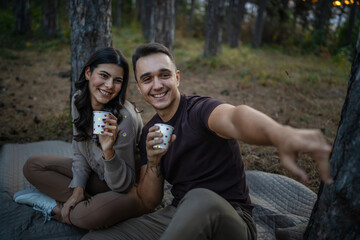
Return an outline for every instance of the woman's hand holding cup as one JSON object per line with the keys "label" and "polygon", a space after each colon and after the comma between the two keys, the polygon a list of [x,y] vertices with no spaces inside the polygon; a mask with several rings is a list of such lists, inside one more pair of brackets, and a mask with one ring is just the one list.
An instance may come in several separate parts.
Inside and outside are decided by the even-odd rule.
{"label": "woman's hand holding cup", "polygon": [[[100,124],[101,129],[94,134],[99,134],[99,141],[104,154],[104,158],[107,160],[111,159],[114,155],[114,151],[113,146],[117,138],[118,134],[118,130],[117,119],[114,115],[109,112],[105,112],[103,116],[101,117],[100,118],[102,122],[101,124]],[[94,112],[94,118],[99,119],[99,117],[96,117]],[[95,120],[94,119],[94,124],[95,124]],[[94,130],[95,132],[95,128],[94,126]]]}

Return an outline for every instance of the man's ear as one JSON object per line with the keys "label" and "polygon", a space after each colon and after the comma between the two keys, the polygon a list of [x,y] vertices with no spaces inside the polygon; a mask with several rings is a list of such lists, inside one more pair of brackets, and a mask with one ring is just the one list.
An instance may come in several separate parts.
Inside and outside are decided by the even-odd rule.
{"label": "man's ear", "polygon": [[180,70],[176,70],[176,75],[177,83],[177,87],[179,87],[180,83]]}
{"label": "man's ear", "polygon": [[85,69],[85,79],[88,80],[90,79],[91,75],[90,66],[87,66]]}

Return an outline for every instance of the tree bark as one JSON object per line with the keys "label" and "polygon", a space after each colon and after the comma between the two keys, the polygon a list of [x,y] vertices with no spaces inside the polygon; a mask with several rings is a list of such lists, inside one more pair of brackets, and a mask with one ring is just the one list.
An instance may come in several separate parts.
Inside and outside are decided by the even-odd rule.
{"label": "tree bark", "polygon": [[57,10],[59,2],[58,0],[54,0],[50,1],[46,0],[42,0],[42,28],[43,33],[51,37],[56,37],[58,28]]}
{"label": "tree bark", "polygon": [[14,4],[13,8],[14,14],[15,32],[21,34],[29,32],[31,29],[30,19],[29,8],[29,0],[14,0]]}
{"label": "tree bark", "polygon": [[135,20],[139,20],[141,21],[140,15],[142,14],[140,14],[141,10],[141,4],[142,6],[141,0],[134,0],[136,1],[135,5],[135,9],[134,18]]}
{"label": "tree bark", "polygon": [[315,14],[316,20],[315,18],[314,28],[314,32],[313,34],[315,38],[315,43],[319,45],[326,45],[326,39],[329,21],[329,20],[331,16],[331,1],[327,0],[320,0],[317,4]]}
{"label": "tree bark", "polygon": [[316,4],[318,4],[316,8],[316,17],[315,24],[314,26],[315,30],[320,31],[324,30],[328,22],[330,15],[330,11],[331,11],[330,7],[331,2],[327,0],[321,0]]}
{"label": "tree bark", "polygon": [[260,0],[259,2],[258,9],[257,18],[254,31],[252,42],[252,46],[255,48],[259,47],[261,43],[262,33],[263,31],[264,15],[266,7],[266,0]]}
{"label": "tree bark", "polygon": [[204,50],[204,57],[212,57],[216,56],[221,55],[222,32],[222,26],[224,18],[225,12],[224,0],[208,0],[208,3],[206,13],[205,39]]}
{"label": "tree bark", "polygon": [[154,22],[154,13],[153,15],[154,1],[156,0],[138,0],[141,1],[141,19],[142,33],[143,37],[146,41],[150,41],[152,33],[151,32],[151,27],[153,26]]}
{"label": "tree bark", "polygon": [[356,12],[357,8],[357,5],[355,3],[350,6],[351,9],[349,15],[349,19],[347,32],[346,39],[346,46],[350,46],[352,42],[353,33],[353,29],[355,21]]}
{"label": "tree bark", "polygon": [[226,16],[227,14],[226,25],[225,29],[226,29],[224,40],[225,43],[229,43],[230,41],[231,36],[233,32],[233,28],[232,24],[235,13],[234,9],[235,1],[238,1],[236,0],[228,0],[228,4],[227,11]]}
{"label": "tree bark", "polygon": [[7,10],[8,6],[8,0],[1,0],[1,6],[0,4],[1,9],[6,10]]}
{"label": "tree bark", "polygon": [[115,0],[115,6],[114,21],[114,25],[118,27],[122,26],[121,25],[121,8],[122,0]]}
{"label": "tree bark", "polygon": [[360,39],[360,32],[359,32],[356,55],[353,61],[349,80],[347,93],[341,114],[341,118],[333,147],[333,151],[330,160],[331,172],[334,182],[331,186],[325,186],[322,182],[318,195],[317,201],[313,209],[311,217],[303,239],[345,239],[359,239],[360,233],[360,134]]}
{"label": "tree bark", "polygon": [[175,32],[175,0],[169,0],[165,1],[161,0],[155,0],[155,8],[153,9],[154,19],[152,23],[150,41],[152,42],[156,42],[164,44],[171,52],[173,49],[174,38]]}
{"label": "tree bark", "polygon": [[241,29],[243,19],[245,8],[245,0],[235,0],[234,8],[234,12],[231,24],[232,28],[232,33],[229,40],[230,46],[232,48],[237,48],[239,45]]}
{"label": "tree bark", "polygon": [[189,34],[191,36],[193,35],[193,31],[194,17],[195,1],[197,0],[191,0],[191,5],[190,7],[192,8],[190,8],[188,28]]}
{"label": "tree bark", "polygon": [[71,90],[71,95],[73,95],[75,88],[75,82],[78,78],[85,63],[94,51],[101,47],[112,46],[111,35],[111,0],[98,0],[94,1],[78,0],[70,1],[69,11],[70,17],[70,25],[71,31],[70,35],[71,47],[71,83],[72,81]]}

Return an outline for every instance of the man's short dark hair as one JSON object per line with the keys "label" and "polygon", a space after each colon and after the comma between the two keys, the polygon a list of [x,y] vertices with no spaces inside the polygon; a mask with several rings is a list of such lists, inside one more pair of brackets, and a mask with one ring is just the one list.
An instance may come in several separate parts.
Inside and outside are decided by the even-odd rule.
{"label": "man's short dark hair", "polygon": [[132,56],[132,60],[134,73],[135,79],[137,82],[136,75],[136,64],[138,60],[142,57],[144,57],[152,54],[161,53],[166,54],[174,64],[175,66],[175,60],[172,54],[167,47],[166,48],[163,44],[157,43],[146,43],[148,44],[143,44],[137,47]]}

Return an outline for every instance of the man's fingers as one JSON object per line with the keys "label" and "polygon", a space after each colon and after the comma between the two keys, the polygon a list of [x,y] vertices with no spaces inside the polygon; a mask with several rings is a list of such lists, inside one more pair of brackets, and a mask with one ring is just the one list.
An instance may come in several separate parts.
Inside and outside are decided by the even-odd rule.
{"label": "man's fingers", "polygon": [[171,136],[170,144],[171,143],[175,142],[176,138],[176,136],[177,135],[173,134]]}
{"label": "man's fingers", "polygon": [[311,154],[311,156],[315,161],[317,164],[321,180],[326,184],[328,185],[332,183],[333,182],[332,178],[330,174],[329,157],[331,152],[331,148],[329,145],[326,145],[322,146],[321,150]]}
{"label": "man's fingers", "polygon": [[155,126],[155,125],[149,128],[149,134],[151,132],[155,132],[157,130],[161,128],[159,126]]}
{"label": "man's fingers", "polygon": [[308,179],[307,175],[302,169],[298,167],[295,161],[296,157],[297,156],[283,155],[281,157],[281,164],[289,171],[295,176],[303,182],[306,182]]}

